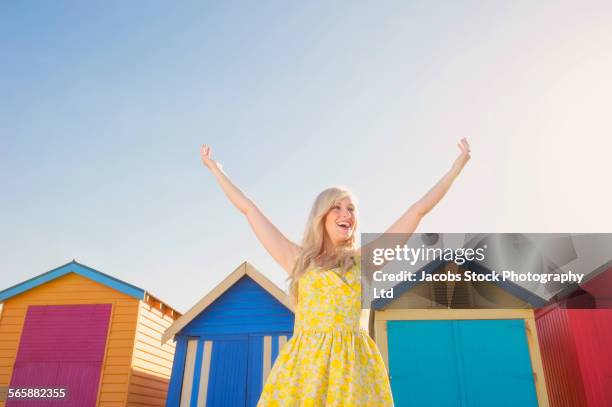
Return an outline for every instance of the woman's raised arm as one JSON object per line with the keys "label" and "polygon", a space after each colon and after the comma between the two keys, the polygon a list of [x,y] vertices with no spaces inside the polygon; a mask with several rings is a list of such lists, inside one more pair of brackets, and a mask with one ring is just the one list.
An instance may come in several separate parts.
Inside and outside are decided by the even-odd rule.
{"label": "woman's raised arm", "polygon": [[232,183],[224,172],[221,165],[211,158],[211,150],[209,145],[203,145],[201,148],[201,157],[204,164],[212,173],[215,177],[225,194],[236,208],[245,215],[251,227],[259,240],[268,252],[289,274],[292,270],[299,251],[299,246],[285,237],[275,226],[244,193]]}
{"label": "woman's raised arm", "polygon": [[421,220],[427,213],[431,211],[446,194],[454,181],[470,158],[470,148],[466,138],[462,138],[458,146],[461,151],[451,168],[424,196],[410,207],[385,233],[397,233],[408,234],[413,233]]}
{"label": "woman's raised arm", "polygon": [[[470,147],[465,137],[457,145],[461,151],[460,154],[454,162],[451,168],[422,198],[410,206],[385,232],[385,234],[404,234],[409,235],[413,233],[424,216],[435,207],[438,203],[445,195],[450,188],[452,184],[470,158]],[[369,244],[368,246],[376,247],[375,241],[379,243],[379,238]],[[384,239],[395,243],[400,243],[390,239]],[[363,248],[359,250],[360,254],[364,249]]]}

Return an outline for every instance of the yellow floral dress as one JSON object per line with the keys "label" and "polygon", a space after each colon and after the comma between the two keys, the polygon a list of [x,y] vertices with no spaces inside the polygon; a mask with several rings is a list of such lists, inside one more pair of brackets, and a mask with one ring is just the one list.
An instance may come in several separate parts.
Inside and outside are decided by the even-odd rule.
{"label": "yellow floral dress", "polygon": [[365,329],[360,328],[361,302],[361,274],[360,261],[342,277],[337,269],[329,270],[313,268],[303,274],[299,282],[298,295],[293,336],[281,349],[264,385],[257,407],[347,407],[352,406],[385,407],[394,405],[386,367],[377,346]]}

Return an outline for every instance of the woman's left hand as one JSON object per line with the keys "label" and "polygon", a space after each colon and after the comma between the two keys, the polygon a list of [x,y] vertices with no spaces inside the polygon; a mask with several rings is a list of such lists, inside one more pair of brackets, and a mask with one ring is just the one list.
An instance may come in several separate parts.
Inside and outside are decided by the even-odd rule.
{"label": "woman's left hand", "polygon": [[469,160],[471,158],[470,154],[471,150],[466,138],[464,136],[457,145],[461,151],[460,155],[458,156],[453,165],[453,168],[457,170],[458,172],[462,170],[465,165]]}

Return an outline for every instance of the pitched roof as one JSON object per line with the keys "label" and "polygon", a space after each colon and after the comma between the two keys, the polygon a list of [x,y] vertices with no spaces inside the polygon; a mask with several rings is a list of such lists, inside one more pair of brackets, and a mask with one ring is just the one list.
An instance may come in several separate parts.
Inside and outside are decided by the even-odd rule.
{"label": "pitched roof", "polygon": [[575,284],[567,287],[551,298],[550,303],[555,303],[565,299],[579,290],[583,290],[596,297],[610,297],[612,294],[610,290],[610,286],[612,279],[612,260],[609,260],[595,269],[587,275],[581,285]]}
{"label": "pitched roof", "polygon": [[[109,287],[137,299],[147,301],[151,298],[158,299],[143,289],[121,280],[82,264],[73,259],[72,261],[56,268],[0,291],[0,302],[4,301],[10,298],[70,273],[74,273]],[[180,314],[167,305],[158,300],[162,304],[176,313]]]}
{"label": "pitched roof", "polygon": [[240,265],[227,277],[199,301],[181,317],[174,322],[162,335],[162,343],[165,343],[205,310],[210,305],[227,291],[241,278],[246,275],[250,277],[271,295],[294,313],[294,308],[285,292],[283,291],[271,281],[257,270],[249,263],[245,261]]}

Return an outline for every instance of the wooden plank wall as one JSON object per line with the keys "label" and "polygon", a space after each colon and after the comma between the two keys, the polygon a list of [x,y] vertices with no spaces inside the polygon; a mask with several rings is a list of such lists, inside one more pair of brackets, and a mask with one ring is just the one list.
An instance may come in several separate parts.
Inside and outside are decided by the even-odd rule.
{"label": "wooden plank wall", "polygon": [[139,305],[139,315],[136,335],[135,336],[131,375],[127,401],[127,406],[165,406],[175,349],[175,343],[171,340],[165,344],[161,344],[161,334],[175,321],[172,317],[161,312],[154,300],[151,305],[140,300]]}

